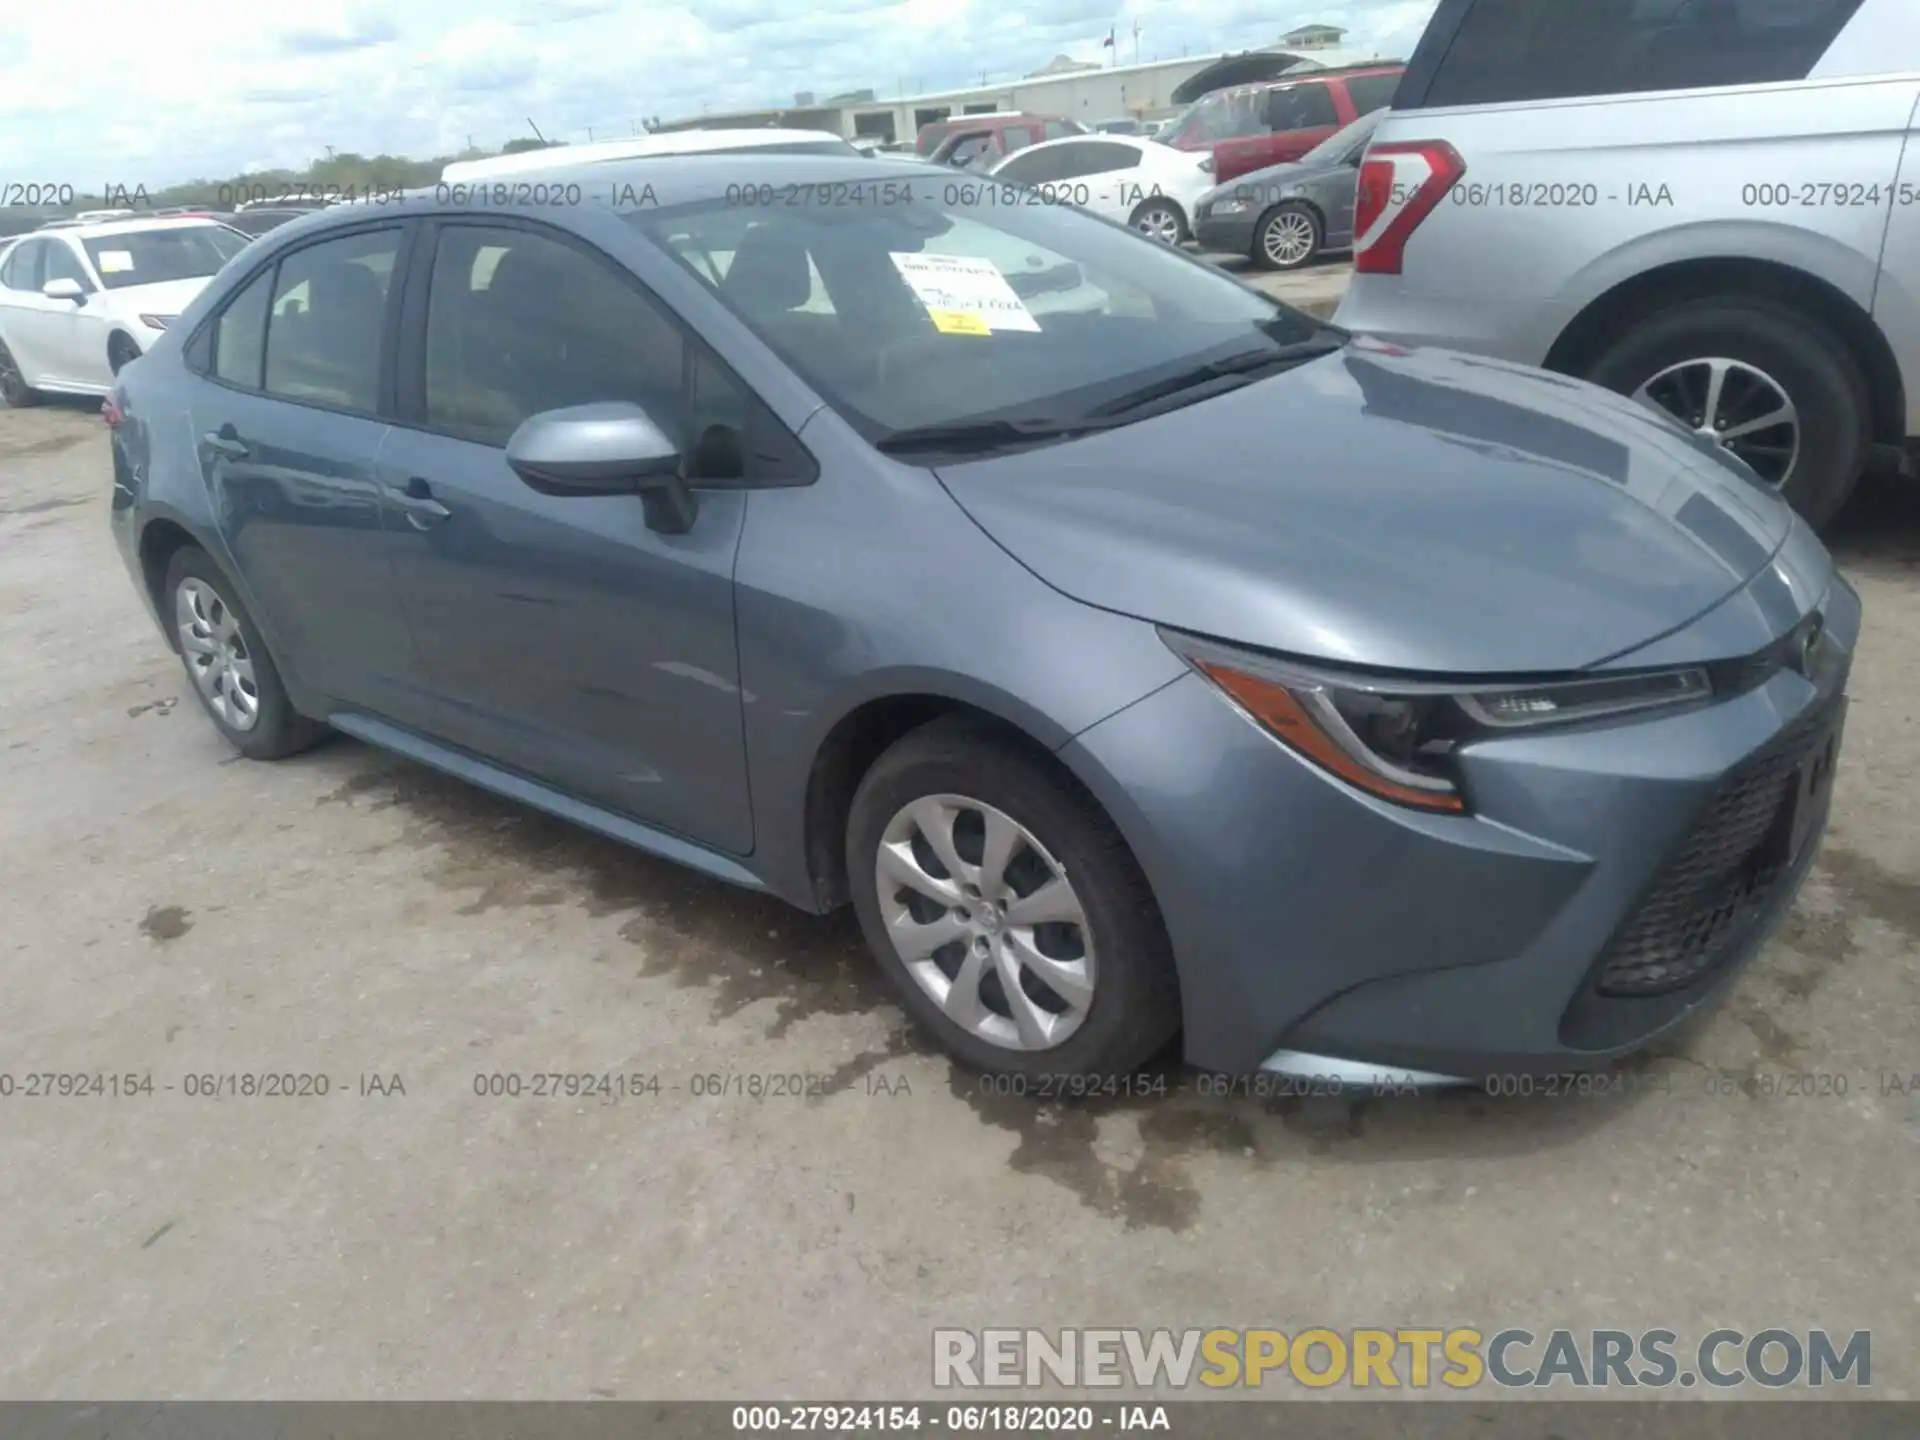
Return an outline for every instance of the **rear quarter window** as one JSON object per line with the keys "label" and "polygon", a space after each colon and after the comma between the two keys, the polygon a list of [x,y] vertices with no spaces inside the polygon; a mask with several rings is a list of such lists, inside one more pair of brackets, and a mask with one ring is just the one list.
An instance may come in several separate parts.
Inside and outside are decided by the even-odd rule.
{"label": "rear quarter window", "polygon": [[1579,0],[1442,0],[1416,55],[1413,69],[1426,72],[1424,83],[1408,83],[1394,102],[1401,109],[1595,96],[1803,80],[1860,7],[1861,0]]}

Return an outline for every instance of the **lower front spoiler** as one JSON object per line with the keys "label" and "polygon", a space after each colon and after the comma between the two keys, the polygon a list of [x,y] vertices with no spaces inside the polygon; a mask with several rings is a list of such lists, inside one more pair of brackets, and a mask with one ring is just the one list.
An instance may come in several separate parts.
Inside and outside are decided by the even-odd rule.
{"label": "lower front spoiler", "polygon": [[1476,1083],[1468,1079],[1427,1071],[1389,1066],[1283,1049],[1270,1056],[1259,1069],[1300,1082],[1307,1092],[1338,1094],[1364,1091],[1398,1093],[1456,1088]]}

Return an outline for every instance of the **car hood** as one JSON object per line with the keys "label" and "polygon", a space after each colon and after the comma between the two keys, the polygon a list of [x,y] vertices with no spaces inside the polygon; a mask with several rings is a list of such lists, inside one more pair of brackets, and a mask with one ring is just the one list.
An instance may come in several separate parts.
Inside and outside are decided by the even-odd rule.
{"label": "car hood", "polygon": [[1681,627],[1730,595],[1766,566],[1793,526],[1790,509],[1714,446],[1636,404],[1579,381],[1475,356],[1356,340],[1340,352],[1210,400],[1073,442],[937,468],[953,498],[996,541],[1051,586],[1086,603],[1189,631],[1297,656],[1385,669],[1469,675],[1575,670],[1611,659]]}
{"label": "car hood", "polygon": [[125,315],[145,314],[169,316],[178,316],[208,284],[211,276],[122,287],[106,291],[114,309]]}

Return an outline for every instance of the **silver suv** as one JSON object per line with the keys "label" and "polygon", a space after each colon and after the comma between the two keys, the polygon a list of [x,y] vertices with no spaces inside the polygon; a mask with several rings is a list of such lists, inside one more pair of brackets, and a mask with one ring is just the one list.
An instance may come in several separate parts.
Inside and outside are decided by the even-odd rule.
{"label": "silver suv", "polygon": [[1441,0],[1362,166],[1356,213],[1355,274],[1336,321],[1385,338],[1450,346],[1578,375],[1660,407],[1729,447],[1818,526],[1838,509],[1869,462],[1910,470],[1910,438],[1920,434],[1920,144],[1913,141],[1920,90],[1920,18],[1913,0]]}

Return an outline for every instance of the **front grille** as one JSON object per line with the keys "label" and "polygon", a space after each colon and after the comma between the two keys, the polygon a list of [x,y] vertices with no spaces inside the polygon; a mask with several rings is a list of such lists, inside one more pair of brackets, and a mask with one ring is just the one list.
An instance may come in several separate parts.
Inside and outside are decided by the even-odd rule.
{"label": "front grille", "polygon": [[1835,715],[1835,703],[1818,704],[1726,776],[1637,909],[1614,938],[1595,970],[1595,988],[1610,997],[1653,997],[1687,987],[1717,967],[1772,896],[1791,865],[1774,829],[1788,820],[1787,806],[1796,771]]}

